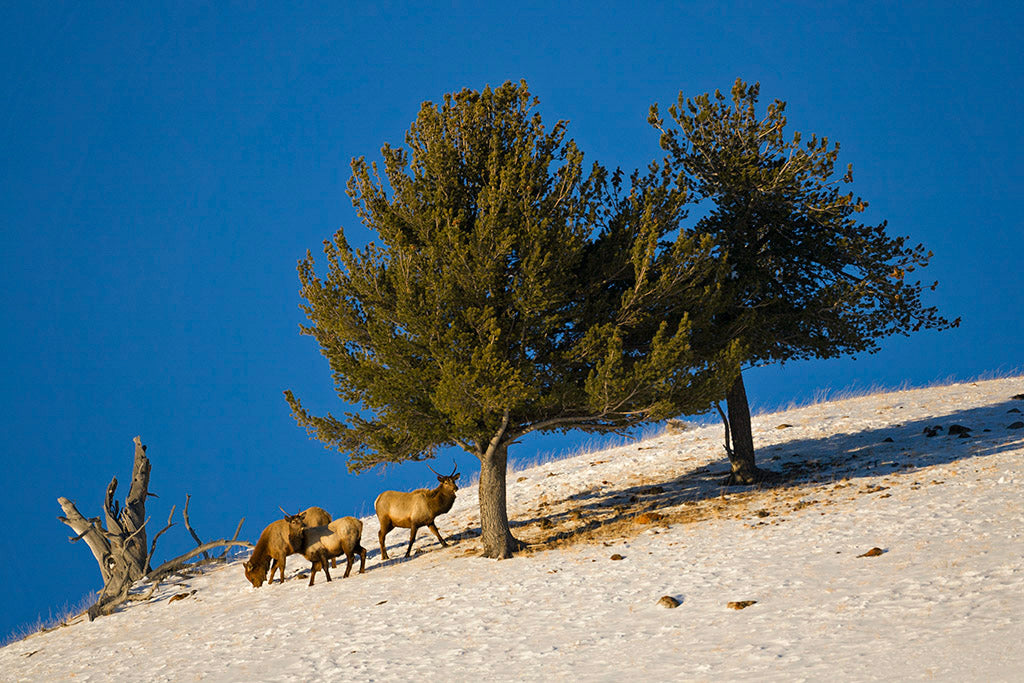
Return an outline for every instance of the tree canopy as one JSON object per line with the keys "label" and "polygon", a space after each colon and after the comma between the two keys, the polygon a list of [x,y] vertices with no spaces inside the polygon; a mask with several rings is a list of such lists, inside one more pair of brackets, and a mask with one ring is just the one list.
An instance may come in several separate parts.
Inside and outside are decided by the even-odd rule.
{"label": "tree canopy", "polygon": [[530,431],[557,430],[619,431],[646,422],[707,409],[732,382],[739,360],[739,342],[700,347],[691,343],[695,330],[707,329],[724,305],[725,261],[716,257],[714,237],[678,230],[687,206],[686,184],[669,163],[656,162],[628,177],[595,164],[585,170],[582,153],[567,135],[565,120],[546,129],[525,82],[446,95],[440,105],[425,102],[400,147],[383,146],[383,168],[357,157],[347,189],[362,223],[379,238],[362,248],[352,249],[342,228],[324,246],[326,273],[321,277],[309,252],[298,268],[308,327],[330,364],[337,395],[354,409],[341,416],[312,416],[291,392],[285,392],[296,419],[318,439],[349,454],[349,469],[432,457],[438,448],[457,445],[481,458],[481,517],[485,554],[504,558],[515,548],[504,511],[506,447]]}
{"label": "tree canopy", "polygon": [[[840,146],[814,134],[806,141],[799,132],[787,136],[784,101],[774,100],[763,114],[757,110],[759,87],[736,80],[729,98],[717,91],[686,100],[682,94],[668,110],[676,127],[668,127],[654,104],[648,121],[661,132],[661,145],[697,201],[706,202],[709,211],[685,230],[695,238],[711,237],[718,248],[716,255],[726,265],[726,279],[721,283],[727,304],[708,326],[697,330],[698,344],[711,348],[739,340],[748,365],[878,351],[880,339],[890,335],[957,326],[940,316],[936,308],[922,304],[923,283],[907,279],[912,272],[927,265],[932,254],[921,245],[912,246],[907,237],[888,235],[887,222],[866,226],[855,219],[868,203],[841,188],[853,181],[852,164],[841,177],[835,172]],[[732,434],[739,445],[750,443],[748,410],[740,376],[730,393],[730,417],[735,409],[733,398],[741,402],[746,434]],[[753,468],[752,444],[745,463],[733,461],[738,483],[751,483],[752,472],[736,472],[736,468]]]}

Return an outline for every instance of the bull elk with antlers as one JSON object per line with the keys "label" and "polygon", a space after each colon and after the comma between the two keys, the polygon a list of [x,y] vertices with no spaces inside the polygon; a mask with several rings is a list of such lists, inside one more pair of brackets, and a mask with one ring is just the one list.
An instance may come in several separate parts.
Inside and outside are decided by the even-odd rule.
{"label": "bull elk with antlers", "polygon": [[456,481],[460,476],[455,467],[450,475],[440,475],[428,465],[427,466],[437,477],[439,484],[435,489],[418,489],[410,492],[384,491],[375,500],[374,506],[380,525],[379,538],[382,560],[388,560],[385,541],[386,536],[394,527],[410,528],[410,537],[405,557],[409,557],[418,529],[425,526],[432,531],[444,548],[448,546],[433,522],[437,516],[448,512],[453,506],[458,488]]}

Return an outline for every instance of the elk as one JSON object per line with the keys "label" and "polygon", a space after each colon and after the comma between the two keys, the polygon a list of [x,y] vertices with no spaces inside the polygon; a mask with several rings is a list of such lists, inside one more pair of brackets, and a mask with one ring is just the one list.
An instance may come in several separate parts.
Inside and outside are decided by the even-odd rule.
{"label": "elk", "polygon": [[[297,514],[302,520],[304,527],[314,527],[328,525],[332,520],[331,515],[323,509],[317,506],[313,506]],[[331,567],[336,568],[336,560],[331,557]],[[287,513],[282,509],[287,518]]]}
{"label": "elk", "polygon": [[347,564],[343,578],[347,578],[354,563],[354,554],[359,553],[361,559],[359,573],[365,573],[366,551],[360,544],[363,523],[354,517],[346,516],[333,521],[328,524],[304,529],[302,553],[312,564],[309,586],[313,586],[316,573],[321,567],[329,583],[331,579],[327,566],[327,560],[346,554]]}
{"label": "elk", "polygon": [[[314,506],[300,512],[298,515],[305,527],[311,527],[325,525],[329,524],[332,520],[331,515],[322,508]],[[285,512],[286,517],[289,516]]]}
{"label": "elk", "polygon": [[436,516],[449,512],[454,502],[458,488],[456,481],[459,477],[456,466],[450,475],[440,475],[428,465],[427,467],[437,476],[439,484],[435,489],[418,489],[410,492],[384,491],[375,500],[374,506],[380,525],[379,538],[382,560],[388,560],[385,541],[386,536],[394,527],[410,528],[410,539],[405,556],[409,558],[418,528],[425,526],[431,530],[443,547],[448,547],[434,523]]}
{"label": "elk", "polygon": [[304,538],[302,533],[305,528],[329,524],[332,516],[321,508],[313,506],[295,515],[290,515],[281,508],[284,518],[273,522],[264,529],[250,559],[244,565],[245,576],[254,587],[260,587],[266,580],[269,566],[271,584],[276,571],[280,568],[280,582],[284,583],[285,559],[288,555],[302,552],[304,545]]}
{"label": "elk", "polygon": [[246,577],[256,589],[266,582],[268,566],[270,570],[270,583],[272,583],[275,571],[280,567],[280,582],[284,583],[285,560],[288,555],[301,551],[304,545],[303,533],[304,527],[300,514],[272,522],[263,530],[251,556],[244,564],[244,572]]}

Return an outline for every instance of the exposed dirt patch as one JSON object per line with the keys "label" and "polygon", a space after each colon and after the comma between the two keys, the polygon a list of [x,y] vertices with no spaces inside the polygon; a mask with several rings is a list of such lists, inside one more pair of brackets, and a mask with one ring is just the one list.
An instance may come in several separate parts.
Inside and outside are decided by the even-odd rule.
{"label": "exposed dirt patch", "polygon": [[581,508],[576,500],[551,501],[544,509],[545,517],[512,521],[513,534],[529,546],[523,553],[528,554],[580,544],[595,544],[613,540],[630,539],[646,531],[681,524],[693,524],[712,519],[760,519],[772,517],[776,520],[756,522],[761,525],[778,523],[778,518],[821,503],[817,500],[805,500],[809,493],[827,492],[819,483],[802,486],[752,489],[699,500],[690,500],[659,507],[657,501],[644,500],[642,496],[619,498],[607,506],[593,505]]}
{"label": "exposed dirt patch", "polygon": [[[511,520],[514,535],[528,546],[523,555],[581,544],[594,544],[632,539],[642,533],[679,524],[693,524],[712,519],[742,519],[750,529],[782,523],[789,516],[801,514],[827,514],[840,502],[885,491],[898,482],[886,480],[884,485],[872,482],[857,487],[847,479],[818,481],[813,477],[802,479],[789,473],[788,481],[777,482],[754,488],[720,489],[721,495],[684,500],[672,482],[642,481],[628,491],[589,492],[585,495],[576,494],[561,500],[548,500],[530,511],[529,517]],[[818,463],[811,463],[807,469],[818,469]]]}

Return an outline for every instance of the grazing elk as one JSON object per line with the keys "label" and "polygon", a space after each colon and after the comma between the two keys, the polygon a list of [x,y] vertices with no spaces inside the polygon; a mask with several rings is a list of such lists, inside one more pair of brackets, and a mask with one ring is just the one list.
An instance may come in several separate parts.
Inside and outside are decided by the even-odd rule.
{"label": "grazing elk", "polygon": [[456,465],[451,475],[441,475],[428,466],[437,477],[439,484],[435,489],[418,489],[410,492],[388,491],[382,492],[377,498],[374,505],[380,525],[379,538],[382,560],[388,560],[385,541],[386,535],[395,527],[410,528],[409,544],[405,556],[409,557],[418,528],[425,526],[431,530],[443,547],[448,547],[434,523],[436,516],[449,512],[454,502],[458,488],[456,481],[459,477]]}
{"label": "grazing elk", "polygon": [[301,552],[304,544],[303,532],[304,527],[300,514],[272,522],[263,530],[251,556],[244,564],[244,572],[246,577],[256,589],[266,582],[268,566],[270,570],[270,582],[272,584],[275,572],[280,567],[280,582],[284,582],[285,563],[286,557],[292,553]]}
{"label": "grazing elk", "polygon": [[346,554],[347,564],[343,578],[347,578],[354,563],[354,554],[359,553],[361,559],[359,573],[365,573],[366,550],[360,544],[363,522],[353,517],[347,516],[332,521],[328,524],[304,529],[302,553],[312,564],[309,586],[313,586],[316,573],[321,567],[329,583],[331,579],[327,566],[327,560]]}

